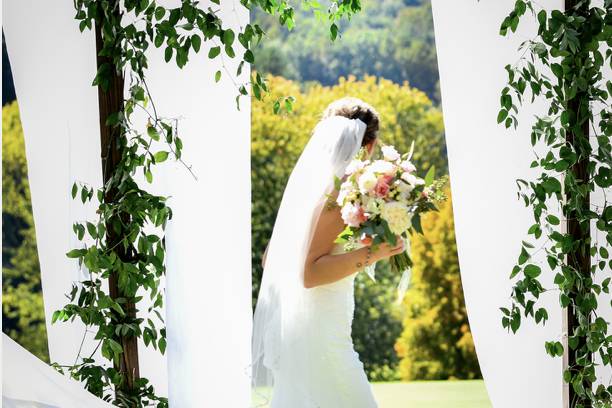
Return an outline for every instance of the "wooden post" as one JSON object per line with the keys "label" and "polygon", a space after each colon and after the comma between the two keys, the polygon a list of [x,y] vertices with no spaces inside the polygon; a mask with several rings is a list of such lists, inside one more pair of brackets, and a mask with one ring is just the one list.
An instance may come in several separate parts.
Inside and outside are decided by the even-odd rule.
{"label": "wooden post", "polygon": [[[591,277],[590,234],[590,222],[580,224],[576,218],[578,214],[574,211],[568,211],[565,215],[567,222],[567,233],[575,240],[584,243],[568,254],[567,261],[568,265],[581,273],[587,279]],[[568,108],[573,114],[569,115],[572,128],[566,135],[566,143],[570,148],[578,153],[585,152],[585,147],[580,146],[580,137],[576,134],[580,132],[584,135],[589,135],[589,123],[588,119],[583,124],[578,123],[578,118],[584,117],[590,108],[588,94],[583,91],[578,91],[575,97],[568,101]],[[579,185],[588,185],[589,181],[588,170],[589,156],[582,155],[570,170]],[[573,290],[570,295],[571,301],[567,309],[566,321],[567,325],[567,335],[572,336],[579,325],[577,314],[573,306],[579,294],[577,290]],[[576,366],[578,356],[576,351],[586,345],[583,336],[578,343],[576,349],[572,350],[568,345],[565,349],[564,363],[568,364],[564,368]],[[584,198],[573,197],[566,191],[565,203],[578,199],[582,214],[590,209],[590,198],[588,193]],[[578,396],[571,385],[568,388],[568,407],[573,408],[579,400]],[[565,8],[566,12],[578,4],[580,0],[565,0]],[[589,400],[580,399],[580,401],[585,408],[592,407]],[[584,10],[588,10],[590,2],[586,1],[580,7]],[[591,388],[592,384],[585,380],[583,384],[585,389]]]}
{"label": "wooden post", "polygon": [[[123,110],[124,92],[124,79],[122,73],[117,73],[113,66],[111,74],[109,90],[105,91],[98,84],[98,96],[100,119],[100,133],[102,168],[104,186],[111,179],[121,159],[121,145],[120,140],[123,136],[119,127],[110,127],[106,125],[106,119],[112,114]],[[122,345],[123,351],[119,363],[114,367],[123,374],[125,381],[117,388],[117,392],[128,392],[134,389],[134,383],[139,377],[138,345],[136,336],[117,336],[115,340]],[[127,251],[122,244],[117,245],[120,241],[121,233],[117,233],[108,224],[106,230],[107,247],[113,247],[119,259],[125,262],[130,262],[131,254],[128,247]],[[95,26],[97,61],[98,68],[105,63],[113,63],[108,57],[98,56],[103,47],[103,42],[101,30],[102,23]],[[109,295],[114,299],[124,297],[119,288],[117,272],[112,272],[109,278]],[[124,317],[116,314],[114,318],[131,321],[136,320],[136,309],[132,299],[127,299],[127,303],[122,305],[126,313]],[[116,202],[119,198],[116,189],[109,189],[105,194],[104,201],[108,203]],[[129,224],[129,213],[116,215],[121,218],[123,225]],[[119,6],[114,8],[119,14]]]}

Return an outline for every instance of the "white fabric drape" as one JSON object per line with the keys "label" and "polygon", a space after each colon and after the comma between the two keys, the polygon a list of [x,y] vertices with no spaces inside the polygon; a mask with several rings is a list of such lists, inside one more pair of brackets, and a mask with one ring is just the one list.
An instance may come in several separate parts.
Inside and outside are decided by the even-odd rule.
{"label": "white fabric drape", "polygon": [[[70,291],[72,283],[84,279],[86,271],[79,269],[77,262],[66,257],[65,253],[79,244],[72,230],[72,222],[95,219],[95,203],[85,205],[71,199],[70,190],[75,181],[98,188],[101,184],[99,120],[97,90],[91,83],[96,71],[95,37],[92,31],[79,31],[72,2],[50,2],[42,0],[11,0],[3,3],[3,25],[24,132],[29,178],[39,257],[50,355],[51,361],[66,364],[73,364],[83,336],[84,326],[78,322],[51,324],[51,314],[66,303],[65,294]],[[167,378],[165,358],[151,348],[145,348],[141,341],[139,352],[142,374],[152,381],[159,395],[167,395]],[[87,335],[82,350],[92,351],[96,347],[92,335]]]}
{"label": "white fabric drape", "polygon": [[2,366],[3,370],[2,383],[2,407],[7,408],[66,408],[70,407],[109,408],[114,406],[97,398],[84,389],[81,384],[61,374],[33,355],[3,333],[2,338]]}
{"label": "white fabric drape", "polygon": [[[3,26],[23,126],[34,220],[36,229],[50,356],[51,360],[63,364],[69,364],[74,362],[85,329],[79,322],[51,324],[50,315],[64,305],[73,281],[80,281],[84,275],[75,261],[67,258],[64,254],[77,243],[72,230],[72,222],[93,219],[95,207],[72,201],[70,193],[72,182],[78,181],[98,187],[101,183],[97,90],[91,84],[96,68],[94,35],[90,32],[79,33],[72,2],[52,2],[40,0],[3,1]],[[84,350],[94,350],[90,336],[84,344]]]}
{"label": "white fabric drape", "polygon": [[[241,100],[241,111],[237,110],[235,100],[238,90],[234,84],[248,82],[249,70],[246,65],[240,78],[230,78],[236,71],[238,60],[225,58],[226,71],[218,60],[209,60],[206,47],[193,56],[182,70],[174,62],[164,63],[163,50],[151,47],[147,83],[155,101],[158,113],[167,118],[179,118],[178,130],[184,144],[183,159],[197,177],[197,181],[183,165],[169,160],[155,169],[153,186],[159,194],[171,196],[168,202],[173,211],[173,218],[169,223],[166,237],[167,249],[166,306],[169,401],[172,408],[207,407],[248,407],[250,398],[249,373],[252,310],[251,303],[250,168],[250,102],[245,96]],[[237,30],[249,20],[249,13],[237,2],[221,2],[220,12],[226,28]],[[222,70],[223,76],[219,83],[213,82],[216,70]],[[241,56],[243,51],[236,49],[236,54]],[[175,0],[164,4],[176,4]]]}
{"label": "white fabric drape", "polygon": [[[535,176],[528,166],[534,157],[528,136],[534,115],[546,113],[544,104],[526,105],[522,108],[517,131],[507,130],[496,123],[500,93],[507,79],[504,65],[516,63],[520,55],[517,51],[519,43],[537,34],[536,22],[527,16],[523,18],[516,33],[506,37],[499,36],[499,25],[514,5],[514,1],[432,0],[440,80],[459,259],[468,315],[481,368],[493,406],[497,408],[518,408],[562,407],[562,360],[546,356],[543,345],[546,340],[560,340],[564,334],[557,291],[546,292],[539,302],[548,309],[550,318],[545,327],[526,320],[515,336],[501,327],[499,306],[508,306],[512,282],[507,278],[519,254],[520,244],[533,220],[531,212],[517,197],[515,179]],[[552,274],[546,272],[547,264],[541,251],[533,260],[543,266],[544,275],[551,278],[543,282],[544,287],[553,287]],[[549,9],[564,9],[563,1],[555,0],[544,5]],[[609,314],[609,300],[601,300],[602,312]],[[607,383],[611,374],[600,373],[600,377]],[[600,236],[599,243],[606,239]]]}
{"label": "white fabric drape", "polygon": [[[236,111],[234,98],[238,91],[229,79],[214,84],[214,72],[222,67],[208,60],[204,49],[182,70],[163,61],[163,54],[153,49],[148,79],[159,110],[167,117],[182,117],[180,128],[185,147],[184,160],[192,166],[199,179],[196,183],[185,168],[170,164],[158,172],[155,187],[159,193],[173,196],[171,202],[175,215],[168,232],[168,270],[167,311],[169,368],[172,386],[170,400],[173,407],[206,406],[248,406],[249,378],[245,368],[250,361],[250,186],[249,158],[250,104],[243,98],[241,112]],[[83,207],[70,199],[70,189],[75,179],[97,187],[101,184],[97,93],[91,82],[96,69],[93,32],[79,33],[71,2],[5,1],[3,21],[23,123],[42,277],[46,317],[61,307],[72,282],[80,279],[82,272],[64,254],[75,244],[71,229],[71,222],[93,216],[93,206]],[[78,323],[50,325],[49,318],[47,326],[51,359],[64,364],[73,362],[84,330]],[[167,377],[165,358],[140,343],[141,374],[151,379],[159,395],[166,395]],[[222,11],[233,29],[249,20],[247,10],[223,4]],[[225,63],[232,73],[236,67],[234,61]],[[246,68],[240,82],[249,78]]]}

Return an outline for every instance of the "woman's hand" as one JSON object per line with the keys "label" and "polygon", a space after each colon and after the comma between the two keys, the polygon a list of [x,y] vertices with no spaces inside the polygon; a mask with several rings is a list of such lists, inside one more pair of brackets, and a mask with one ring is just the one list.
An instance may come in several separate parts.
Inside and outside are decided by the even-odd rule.
{"label": "woman's hand", "polygon": [[386,242],[379,244],[377,249],[372,248],[372,256],[376,261],[388,258],[402,253],[405,249],[405,244],[403,238],[400,236],[396,236],[396,246]]}

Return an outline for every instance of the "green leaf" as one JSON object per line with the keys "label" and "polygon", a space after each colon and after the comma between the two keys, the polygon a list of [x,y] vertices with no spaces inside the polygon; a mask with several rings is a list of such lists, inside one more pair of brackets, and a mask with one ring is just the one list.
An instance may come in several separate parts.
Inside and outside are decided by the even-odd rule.
{"label": "green leaf", "polygon": [[154,126],[148,126],[147,128],[147,132],[148,136],[152,138],[153,140],[158,141],[160,140],[160,136],[157,130]]}
{"label": "green leaf", "polygon": [[518,260],[519,265],[522,265],[527,262],[527,261],[530,257],[530,255],[526,248],[522,247],[521,250]]}
{"label": "green leaf", "polygon": [[229,29],[228,29],[224,31],[222,39],[223,44],[227,47],[232,45],[234,41],[235,37],[233,30]]}
{"label": "green leaf", "polygon": [[497,118],[497,122],[498,124],[503,122],[507,117],[508,115],[508,111],[505,109],[501,109],[498,114]]}
{"label": "green leaf", "polygon": [[537,15],[537,17],[539,24],[541,27],[545,27],[546,20],[547,14],[545,10],[541,10]]}
{"label": "green leaf", "polygon": [[110,347],[115,354],[121,354],[123,351],[121,344],[111,338],[108,338],[107,340],[110,346]]}
{"label": "green leaf", "polygon": [[164,337],[161,337],[158,342],[158,346],[160,351],[162,355],[165,354],[166,346],[167,345],[166,340]]}
{"label": "green leaf", "polygon": [[72,187],[71,195],[74,200],[76,196],[78,191],[78,187],[76,183],[77,182],[75,182]]}
{"label": "green leaf", "polygon": [[58,310],[56,311],[54,311],[52,317],[52,324],[56,322],[60,317],[63,312]]}
{"label": "green leaf", "polygon": [[433,164],[428,171],[424,179],[425,183],[425,186],[429,186],[433,183],[435,175],[435,167]]}
{"label": "green leaf", "polygon": [[219,82],[221,78],[222,74],[220,70],[218,70],[215,74],[215,82]]}
{"label": "green leaf", "polygon": [[173,53],[173,48],[171,47],[166,47],[164,57],[166,63],[168,62],[172,59]]}
{"label": "green leaf", "polygon": [[412,226],[416,232],[422,235],[424,235],[424,234],[421,223],[421,214],[415,214],[412,219],[411,222]]}
{"label": "green leaf", "polygon": [[214,47],[210,48],[208,55],[209,58],[213,59],[219,55],[221,50],[219,46]]}
{"label": "green leaf", "polygon": [[511,273],[509,279],[513,279],[521,270],[521,268],[517,265],[516,264],[513,268]]}
{"label": "green leaf", "polygon": [[88,252],[84,249],[73,249],[66,253],[66,256],[70,258],[78,258],[85,255]]}
{"label": "green leaf", "polygon": [[526,276],[533,279],[537,278],[541,273],[541,269],[539,266],[531,264],[527,264],[524,270],[525,277]]}
{"label": "green leaf", "polygon": [[87,230],[89,234],[93,239],[97,239],[98,235],[97,234],[97,230],[96,226],[92,223],[90,222],[86,222]]}
{"label": "green leaf", "polygon": [[155,18],[156,20],[160,20],[165,16],[166,10],[165,8],[161,7],[157,7],[155,10]]}
{"label": "green leaf", "polygon": [[201,47],[201,38],[199,35],[195,34],[191,36],[191,43],[192,47],[196,53],[199,52],[199,51]]}
{"label": "green leaf", "polygon": [[247,50],[244,55],[244,60],[249,63],[254,63],[254,56],[252,52],[253,51]]}
{"label": "green leaf", "polygon": [[336,40],[338,33],[338,27],[334,22],[330,27],[330,36],[332,41]]}
{"label": "green leaf", "polygon": [[154,154],[154,158],[156,163],[161,163],[165,161],[168,157],[169,156],[169,152],[165,151],[159,151]]}

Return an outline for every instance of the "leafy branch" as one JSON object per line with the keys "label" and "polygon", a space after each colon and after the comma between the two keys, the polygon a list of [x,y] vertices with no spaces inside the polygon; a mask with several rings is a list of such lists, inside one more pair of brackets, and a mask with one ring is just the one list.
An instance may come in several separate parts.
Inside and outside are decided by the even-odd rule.
{"label": "leafy branch", "polygon": [[[566,0],[566,11],[553,10],[549,13],[530,0],[517,0],[513,9],[500,26],[500,35],[516,31],[522,17],[527,14],[537,21],[538,32],[536,37],[521,44],[522,55],[515,65],[507,65],[508,83],[501,92],[498,119],[507,128],[518,126],[517,114],[527,95],[531,94],[531,101],[543,100],[548,108],[546,115],[537,116],[531,130],[530,139],[534,150],[546,152],[543,158],[537,155],[530,167],[541,171],[532,181],[518,179],[519,196],[533,212],[534,222],[526,233],[537,241],[544,237],[546,241],[540,249],[544,249],[548,268],[552,271],[561,306],[568,314],[567,348],[558,338],[545,343],[545,352],[554,357],[568,355],[569,364],[563,374],[564,381],[571,384],[571,407],[603,407],[610,402],[612,391],[610,384],[596,384],[595,368],[598,364],[593,357],[598,356],[603,366],[611,366],[612,337],[609,333],[609,323],[596,314],[600,293],[610,294],[610,278],[604,274],[612,269],[612,262],[605,244],[599,243],[591,237],[591,224],[604,235],[608,245],[612,245],[612,208],[605,192],[612,185],[610,136],[612,130],[609,98],[612,94],[612,83],[603,77],[603,70],[611,61],[611,0],[605,0],[603,8],[593,6],[589,0]],[[546,324],[549,312],[536,304],[545,290],[541,283],[543,268],[534,262],[533,244],[523,240],[519,257],[509,279],[517,279],[512,289],[511,306],[502,308],[502,326],[513,332],[519,330],[522,317],[534,319],[536,323]],[[591,205],[589,195],[598,188],[604,191],[604,205]],[[553,206],[562,210],[562,219],[549,210]],[[594,114],[592,108],[598,104],[604,108],[600,114]]]}
{"label": "leafy branch", "polygon": [[[111,111],[101,116],[103,185],[98,188],[78,183],[73,185],[72,198],[79,196],[83,203],[95,200],[98,206],[96,221],[75,222],[73,229],[81,245],[66,254],[88,270],[88,278],[73,285],[68,304],[53,314],[52,322],[81,320],[87,332],[95,333],[97,345],[93,351],[84,355],[81,344],[74,364],[56,368],[68,370],[73,377],[84,382],[90,392],[116,405],[130,407],[149,406],[168,407],[167,399],[157,395],[153,387],[138,371],[137,338],[164,354],[166,347],[166,331],[160,309],[164,302],[161,280],[166,271],[164,229],[173,214],[164,197],[148,193],[135,179],[141,173],[149,184],[153,182],[154,166],[169,159],[180,161],[191,172],[191,167],[182,161],[183,142],[178,131],[178,120],[160,117],[146,82],[148,63],[147,51],[151,45],[164,49],[164,59],[182,68],[206,46],[208,59],[239,59],[235,78],[241,77],[244,66],[255,61],[253,49],[266,35],[257,24],[246,24],[238,30],[224,24],[217,9],[200,7],[200,1],[182,0],[178,7],[167,8],[152,0],[73,0],[80,31],[95,29],[98,49],[98,69],[92,84],[99,87],[99,97],[110,99]],[[360,0],[336,1],[326,11],[314,0],[304,0],[301,4],[317,13],[330,23],[330,37],[337,38],[337,21],[360,10]],[[257,7],[272,15],[278,15],[280,24],[290,29],[295,25],[293,8],[287,0],[241,0],[240,4],[248,9]],[[252,73],[250,82],[238,84],[222,60],[223,67],[237,88],[236,106],[244,95],[260,99],[269,91],[266,82],[258,73]],[[274,102],[275,112],[292,109],[293,98],[285,97]],[[145,112],[146,130],[141,132],[133,116],[136,109]],[[148,296],[152,304],[145,313],[137,308],[142,304],[143,296]],[[94,357],[98,350],[111,365],[98,363]],[[219,82],[223,74],[218,70],[214,79]],[[104,288],[104,281],[109,281],[109,294]],[[124,97],[125,77],[129,79]],[[221,0],[211,0],[217,6]]]}

